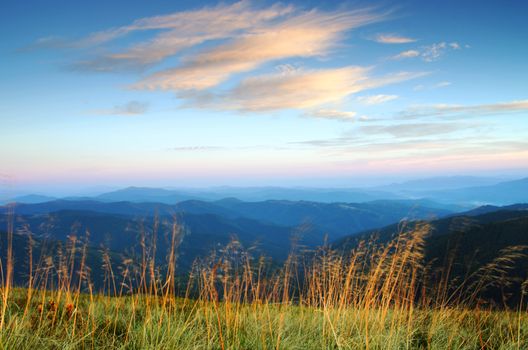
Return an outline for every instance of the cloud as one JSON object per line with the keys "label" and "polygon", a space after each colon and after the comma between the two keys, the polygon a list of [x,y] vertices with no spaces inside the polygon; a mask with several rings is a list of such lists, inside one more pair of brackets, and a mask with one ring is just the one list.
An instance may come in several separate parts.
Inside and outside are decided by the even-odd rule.
{"label": "cloud", "polygon": [[95,110],[90,113],[101,115],[127,115],[127,116],[143,114],[147,112],[149,106],[148,103],[137,101],[131,101],[127,103],[122,105],[117,105],[112,108],[108,109]]}
{"label": "cloud", "polygon": [[150,39],[136,43],[122,51],[107,53],[103,55],[77,62],[76,67],[98,71],[111,71],[130,67],[151,65],[171,56],[178,54],[183,50],[213,40],[218,40],[240,36],[250,30],[264,28],[275,20],[292,12],[294,7],[280,4],[273,5],[265,9],[254,9],[249,1],[241,1],[229,5],[223,4],[213,7],[206,7],[198,10],[178,12],[167,15],[150,17],[137,20],[129,25],[95,33],[77,42],[77,47],[89,47],[105,44],[135,32],[156,33]]}
{"label": "cloud", "polygon": [[432,89],[443,88],[452,85],[452,83],[448,81],[442,81],[433,85],[427,86],[420,84],[413,87],[413,90],[416,91],[430,90]]}
{"label": "cloud", "polygon": [[147,77],[133,86],[137,89],[184,90],[200,90],[214,87],[228,79],[231,75],[252,70],[267,62],[296,57],[323,57],[340,42],[344,33],[352,29],[381,19],[380,15],[373,14],[365,10],[350,11],[322,12],[313,10],[289,16],[285,19],[269,25],[255,27],[232,39],[225,43],[193,55],[184,57],[180,66],[158,72]]}
{"label": "cloud", "polygon": [[223,94],[212,97],[208,95],[201,99],[199,94],[191,104],[211,108],[258,112],[285,109],[303,109],[307,110],[316,109],[327,104],[339,102],[349,95],[365,90],[374,88],[415,78],[427,74],[420,72],[416,73],[402,72],[381,77],[371,77],[369,73],[371,69],[363,67],[350,66],[341,68],[314,70],[296,70],[291,72],[270,74],[251,77],[245,79],[232,89]]}
{"label": "cloud", "polygon": [[[458,44],[456,43],[452,43],[448,45],[445,41],[440,43],[436,43],[428,46],[423,47],[421,51],[421,57],[424,61],[429,62],[435,61],[445,54],[445,53],[448,48],[459,48]],[[451,44],[455,45],[455,47],[452,46]]]}
{"label": "cloud", "polygon": [[[183,58],[184,64],[178,69],[165,71],[165,75],[180,74],[184,79],[199,75],[201,71],[215,75],[218,81],[222,80],[220,70],[228,70],[225,75],[251,69],[267,61],[287,57],[307,57],[323,55],[340,42],[344,33],[358,27],[384,19],[384,14],[376,13],[369,9],[331,11],[301,10],[290,5],[277,4],[264,8],[255,8],[250,1],[241,1],[229,5],[223,4],[191,11],[178,12],[162,16],[149,17],[137,20],[129,25],[94,33],[83,39],[75,41],[72,45],[79,48],[104,45],[135,32],[153,33],[153,37],[133,44],[122,51],[108,52],[98,56],[84,59],[72,64],[77,69],[100,71],[111,71],[152,65],[166,58],[179,54],[186,49],[192,48],[208,42],[215,41],[216,46],[204,52]],[[154,80],[159,80],[158,89],[167,86],[176,86],[159,78],[164,75],[157,74]],[[190,84],[184,83],[182,88],[188,88]],[[242,57],[235,56],[238,50]],[[150,86],[155,83],[150,79]]]}
{"label": "cloud", "polygon": [[441,88],[446,87],[452,85],[452,83],[448,81],[443,81],[441,82],[440,82],[434,85],[433,88]]}
{"label": "cloud", "polygon": [[[255,6],[249,1],[224,4],[140,19],[126,25],[97,32],[79,40],[70,42],[70,47],[78,49],[84,57],[71,66],[76,69],[103,72],[110,72],[139,67],[147,74],[128,87],[137,90],[159,90],[172,92],[182,101],[184,106],[242,111],[269,111],[283,109],[306,109],[306,114],[318,118],[350,120],[354,112],[338,111],[326,105],[335,103],[354,93],[414,78],[426,74],[405,72],[378,77],[371,77],[371,67],[349,67],[323,69],[297,68],[291,65],[291,60],[314,58],[328,60],[329,55],[341,47],[346,34],[355,29],[387,18],[387,13],[369,8],[328,10],[306,9],[280,3],[269,6]],[[119,106],[102,112],[106,114],[141,114],[141,105]],[[392,34],[384,34],[379,39],[388,42],[414,40]],[[266,73],[266,65],[274,64],[284,68],[278,73]],[[155,66],[168,57],[175,59],[156,71]],[[264,68],[257,76],[244,74]],[[59,42],[56,37],[49,42]]]}
{"label": "cloud", "polygon": [[399,97],[396,95],[387,95],[379,94],[381,95],[363,96],[356,98],[361,102],[367,105],[373,105],[380,104],[393,100],[397,99]]}
{"label": "cloud", "polygon": [[406,50],[392,57],[392,58],[397,60],[400,59],[416,57],[420,55],[420,52],[416,50]]}
{"label": "cloud", "polygon": [[413,138],[451,133],[459,130],[466,125],[463,126],[459,124],[449,123],[417,123],[413,124],[402,124],[382,126],[374,125],[362,126],[361,131],[367,134],[389,134],[398,138]]}
{"label": "cloud", "polygon": [[306,112],[306,116],[322,119],[338,120],[345,121],[354,121],[357,114],[356,112],[344,111],[337,110],[333,109],[317,109],[319,110],[314,110],[307,113]]}
{"label": "cloud", "polygon": [[523,112],[528,112],[528,100],[519,100],[514,101],[490,104],[470,105],[454,105],[442,104],[427,106],[418,106],[412,107],[407,110],[400,113],[400,116],[405,119],[410,119],[428,117],[445,117],[461,115],[471,116]]}
{"label": "cloud", "polygon": [[217,146],[177,146],[179,147],[174,147],[169,149],[170,151],[185,152],[193,152],[221,150],[226,148],[225,147]]}
{"label": "cloud", "polygon": [[409,58],[420,57],[423,61],[428,62],[432,62],[437,60],[444,55],[447,51],[452,50],[459,50],[463,48],[459,43],[455,42],[441,42],[439,43],[434,43],[430,45],[420,47],[419,49],[416,49],[404,51],[392,57],[392,59],[396,60]]}
{"label": "cloud", "polygon": [[378,34],[375,38],[374,40],[379,43],[388,44],[402,44],[415,42],[417,40],[412,38],[401,36],[397,34],[391,33],[393,34]]}

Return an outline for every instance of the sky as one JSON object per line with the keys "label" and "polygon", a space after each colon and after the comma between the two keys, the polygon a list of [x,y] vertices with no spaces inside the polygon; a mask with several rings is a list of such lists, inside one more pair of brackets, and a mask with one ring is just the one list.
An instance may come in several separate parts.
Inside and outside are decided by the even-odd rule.
{"label": "sky", "polygon": [[528,3],[524,1],[315,1],[284,2],[252,1],[201,2],[197,1],[15,1],[3,0],[0,6],[0,186],[40,191],[119,186],[245,186],[268,185],[337,187],[354,187],[360,184],[442,175],[521,176],[528,174]]}

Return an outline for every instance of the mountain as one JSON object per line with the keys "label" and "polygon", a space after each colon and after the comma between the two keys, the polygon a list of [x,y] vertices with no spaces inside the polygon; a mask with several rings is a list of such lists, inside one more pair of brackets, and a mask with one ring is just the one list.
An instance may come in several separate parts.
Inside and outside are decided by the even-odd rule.
{"label": "mountain", "polygon": [[[139,218],[157,215],[171,217],[178,213],[201,214],[211,214],[231,220],[242,218],[246,218],[273,225],[292,227],[301,226],[308,232],[322,232],[328,234],[331,240],[350,234],[387,225],[405,219],[415,219],[434,218],[452,214],[449,210],[438,208],[432,208],[422,205],[423,201],[378,201],[363,203],[324,203],[301,201],[272,200],[259,202],[246,202],[231,198],[212,202],[193,200],[184,201],[173,205],[161,203],[104,202],[92,201],[74,201],[60,200],[35,204],[17,204],[14,209],[16,213],[24,215],[47,214],[63,210],[91,211],[95,212],[131,216]],[[0,212],[6,212],[6,208],[0,208]],[[425,204],[433,205],[432,201]]]}
{"label": "mountain", "polygon": [[173,190],[154,188],[131,187],[103,194],[93,198],[96,200],[111,202],[121,201],[140,202],[158,202],[168,204],[174,204],[181,201],[190,200],[198,200],[213,201],[228,197],[235,197],[241,200],[246,201],[283,200],[299,201],[301,200],[323,202],[327,203],[334,202],[361,202],[379,199],[397,199],[401,197],[391,193],[377,190],[351,189],[335,189],[301,188],[263,187],[249,187],[245,188],[231,187],[221,187],[206,189],[177,189]]}
{"label": "mountain", "polygon": [[[47,270],[49,274],[48,277],[52,276],[56,277],[56,270],[48,268],[47,264],[52,263],[56,267],[63,263],[66,255],[70,258],[72,256],[70,252],[65,251],[67,244],[63,241],[47,237],[31,235],[31,240],[26,231],[12,233],[11,248],[12,248],[13,278],[13,282],[18,286],[27,286],[30,269],[30,261],[29,257],[30,247],[33,264],[32,268],[33,276],[38,284],[42,286],[44,282],[42,272]],[[104,286],[103,251],[97,247],[91,246],[87,246],[85,259],[87,267],[89,265],[91,280],[97,290]],[[3,216],[0,216],[0,256],[3,266],[7,266],[8,235],[5,230],[5,224]],[[74,271],[78,271],[81,259],[83,242],[79,241],[76,245],[77,249],[73,263]],[[106,253],[116,270],[120,264],[116,263],[122,261],[122,255],[108,250]],[[71,274],[72,281],[72,285],[78,285],[78,274]]]}
{"label": "mountain", "polygon": [[453,190],[435,191],[427,193],[427,197],[437,201],[448,203],[461,203],[476,205],[492,204],[495,205],[506,205],[516,203],[524,203],[528,202],[528,178],[518,180],[503,182],[494,185],[484,186],[476,186]]}
{"label": "mountain", "polygon": [[[503,306],[509,303],[518,303],[523,282],[528,280],[528,204],[490,211],[490,207],[482,208],[480,215],[476,210],[462,215],[449,217],[430,221],[431,232],[425,239],[423,263],[428,267],[428,278],[436,281],[445,286],[447,295],[463,298],[475,296],[473,287],[477,285],[485,286],[479,292],[479,297]],[[401,225],[391,225],[381,229],[369,231],[334,242],[333,247],[343,254],[347,254],[357,247],[361,241],[373,241],[383,243],[392,240],[401,229]],[[411,222],[403,230],[410,230],[420,222]]]}
{"label": "mountain", "polygon": [[[80,237],[89,232],[89,242],[92,247],[98,248],[103,246],[117,253],[139,254],[143,235],[151,240],[156,232],[160,262],[163,262],[168,252],[173,223],[175,222],[183,229],[178,236],[179,244],[179,266],[187,271],[197,257],[208,257],[212,250],[224,247],[234,239],[238,240],[246,248],[252,247],[256,255],[264,254],[278,261],[285,260],[291,248],[291,240],[298,237],[298,231],[293,228],[268,224],[245,218],[229,219],[211,214],[199,214],[179,213],[173,217],[164,217],[157,220],[152,217],[137,219],[129,216],[89,211],[69,210],[63,210],[45,214],[14,214],[15,232],[31,232],[39,239],[47,238],[54,241],[65,242],[73,235]],[[300,236],[300,244],[313,247],[323,243],[322,233],[308,232]],[[4,214],[0,216],[0,232],[6,232],[9,215]]]}
{"label": "mountain", "polygon": [[[431,236],[442,236],[449,235],[455,232],[464,232],[470,229],[494,222],[499,222],[519,218],[528,217],[528,204],[517,204],[503,207],[485,206],[481,207],[462,213],[450,215],[436,220],[417,220],[405,222],[403,229],[410,230],[418,224],[426,222],[431,226]],[[349,249],[355,246],[360,241],[374,236],[378,242],[386,242],[393,238],[402,228],[402,223],[396,223],[377,229],[369,230],[353,235],[339,239],[334,242],[334,246],[340,249]]]}
{"label": "mountain", "polygon": [[376,187],[376,189],[395,193],[410,194],[422,193],[426,191],[445,190],[460,189],[469,187],[494,185],[503,181],[499,178],[470,176],[443,176],[441,177],[435,177],[411,180],[399,183],[395,183],[387,185]]}
{"label": "mountain", "polygon": [[252,202],[257,202],[271,200],[306,201],[327,203],[344,202],[364,202],[379,199],[398,199],[402,197],[388,192],[370,189],[350,188],[296,188],[274,187],[259,187],[247,188],[225,187],[213,189],[221,196],[218,199],[229,197],[237,198],[243,201]]}
{"label": "mountain", "polygon": [[[55,197],[48,196],[36,194],[27,194],[29,195],[24,195],[15,197],[5,201],[2,202],[6,204],[14,202],[21,203],[26,203],[31,204],[47,202],[52,201],[56,199]],[[1,205],[3,203],[1,202],[0,202]]]}
{"label": "mountain", "polygon": [[158,188],[131,187],[115,191],[104,193],[93,198],[98,201],[115,202],[125,201],[130,202],[152,202],[168,204],[173,204],[180,201],[192,199],[203,199],[191,193],[174,190],[170,190]]}
{"label": "mountain", "polygon": [[281,225],[292,226],[302,225],[316,227],[328,234],[330,239],[334,239],[340,237],[367,229],[384,226],[385,224],[397,222],[403,219],[434,218],[451,214],[448,210],[425,207],[412,202],[386,201],[378,201],[362,203],[323,203],[304,201],[286,201],[274,200],[259,202],[244,202],[231,199],[213,202],[217,205],[236,213],[241,216],[265,222],[269,222]]}
{"label": "mountain", "polygon": [[[448,205],[456,204],[460,207],[474,207],[488,204],[499,206],[517,203],[528,202],[528,178],[511,181],[501,181],[496,178],[458,176],[456,177],[441,177],[416,180],[379,187],[375,189],[392,193],[407,198],[417,198],[428,199]],[[454,206],[452,209],[457,210]]]}
{"label": "mountain", "polygon": [[515,204],[511,205],[501,206],[487,205],[481,206],[471,210],[461,213],[457,214],[453,214],[453,216],[461,215],[472,216],[477,216],[483,214],[495,212],[506,211],[511,211],[528,210],[528,204]]}
{"label": "mountain", "polygon": [[[61,199],[48,202],[32,204],[21,203],[17,203],[12,206],[15,213],[24,215],[33,214],[49,214],[57,211],[68,210],[90,211],[103,213],[124,215],[131,216],[145,217],[152,216],[157,214],[162,216],[175,214],[175,210],[173,206],[161,203],[135,203],[122,201],[120,202],[104,202],[92,200],[65,200]],[[8,208],[0,206],[0,212],[6,213]]]}

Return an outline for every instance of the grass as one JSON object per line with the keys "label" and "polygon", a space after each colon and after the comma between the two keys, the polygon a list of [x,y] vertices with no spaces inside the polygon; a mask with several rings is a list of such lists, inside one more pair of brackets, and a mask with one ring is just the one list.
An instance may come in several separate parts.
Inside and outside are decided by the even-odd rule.
{"label": "grass", "polygon": [[370,310],[351,308],[342,309],[306,307],[294,305],[225,303],[214,305],[210,302],[175,299],[169,309],[149,297],[112,297],[83,295],[75,309],[69,309],[64,301],[56,301],[57,293],[37,293],[34,298],[45,302],[31,304],[29,311],[24,314],[27,290],[20,289],[13,291],[4,329],[1,334],[1,346],[6,349],[75,349],[80,348],[153,349],[278,349],[365,349],[403,349],[408,348],[443,349],[526,349],[528,345],[528,316],[516,312],[458,309],[447,308],[436,310],[392,310],[387,314],[381,309]]}
{"label": "grass", "polygon": [[[177,244],[180,232],[176,224],[171,233],[171,245],[164,269],[154,265],[156,247],[145,247],[137,265],[127,258],[117,268],[104,253],[102,263],[105,270],[105,289],[95,291],[90,278],[90,267],[85,265],[87,243],[72,237],[66,251],[57,257],[40,257],[30,265],[27,288],[13,288],[11,281],[14,267],[9,253],[2,263],[0,348],[5,349],[523,349],[528,348],[528,314],[522,301],[511,308],[497,308],[481,299],[489,287],[501,287],[508,282],[500,262],[512,264],[521,257],[520,249],[507,249],[497,261],[472,274],[462,284],[466,288],[457,288],[450,285],[447,267],[439,280],[431,280],[429,268],[423,264],[424,238],[428,233],[428,226],[417,227],[411,232],[401,232],[393,241],[382,245],[366,241],[348,254],[340,254],[325,247],[309,254],[299,254],[294,251],[281,269],[273,269],[265,259],[256,260],[235,241],[217,254],[195,264],[184,291],[177,292]],[[32,250],[28,246],[28,259],[33,261]]]}

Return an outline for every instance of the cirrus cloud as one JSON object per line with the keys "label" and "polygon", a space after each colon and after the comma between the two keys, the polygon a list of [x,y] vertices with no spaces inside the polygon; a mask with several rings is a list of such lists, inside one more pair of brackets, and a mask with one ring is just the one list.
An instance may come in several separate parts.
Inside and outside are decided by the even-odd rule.
{"label": "cirrus cloud", "polygon": [[376,36],[374,40],[379,43],[388,44],[402,44],[415,42],[418,40],[408,37],[403,36],[396,34],[393,33],[389,34],[379,34]]}
{"label": "cirrus cloud", "polygon": [[[457,42],[439,42],[424,46],[418,49],[407,50],[400,53],[391,57],[392,59],[397,60],[409,58],[420,57],[423,61],[428,62],[432,62],[438,60],[442,56],[449,50],[458,50],[462,49],[462,45]],[[465,47],[468,48],[467,44]]]}
{"label": "cirrus cloud", "polygon": [[[110,72],[133,68],[149,68],[139,80],[129,85],[130,89],[151,91],[156,90],[172,92],[183,102],[182,106],[256,112],[286,109],[299,109],[314,117],[330,119],[351,119],[353,111],[338,111],[327,104],[334,104],[357,92],[418,77],[425,74],[405,72],[372,78],[371,67],[348,66],[337,68],[313,69],[303,66],[307,59],[330,59],[331,54],[340,49],[348,33],[363,26],[385,20],[389,11],[370,8],[351,9],[342,7],[336,10],[305,9],[280,3],[257,7],[248,0],[138,19],[129,24],[97,32],[68,45],[80,51],[83,58],[72,64],[75,69],[100,72]],[[415,40],[393,34],[383,34],[378,39],[386,43],[409,42]],[[265,69],[271,65],[289,67],[278,73],[267,73]],[[382,103],[395,97],[387,96],[365,103]],[[303,60],[302,69],[293,68],[292,60]],[[128,46],[114,45],[116,41],[126,37]],[[175,59],[157,70],[157,65],[167,58]],[[121,110],[116,109],[110,114],[119,114]]]}
{"label": "cirrus cloud", "polygon": [[463,115],[466,116],[477,116],[510,113],[528,112],[528,100],[517,100],[513,101],[493,103],[489,104],[471,105],[463,105],[441,104],[422,106],[414,106],[400,113],[400,116],[405,119],[410,119],[432,117],[451,117]]}
{"label": "cirrus cloud", "polygon": [[380,104],[393,100],[397,99],[399,97],[396,95],[386,95],[381,94],[377,95],[367,96],[362,96],[358,97],[358,101],[359,101],[367,105],[373,105]]}
{"label": "cirrus cloud", "polygon": [[[312,70],[298,70],[250,77],[242,80],[238,85],[226,92],[217,95],[211,94],[197,94],[192,96],[195,100],[191,105],[201,105],[202,107],[241,111],[260,112],[287,109],[313,110],[329,104],[340,102],[348,96],[363,91],[423,76],[428,73],[420,72],[405,72],[373,78],[370,74],[371,68],[350,66],[341,68]],[[345,119],[350,119],[350,113],[344,113]],[[334,118],[338,115],[333,113]]]}
{"label": "cirrus cloud", "polygon": [[303,58],[327,55],[331,49],[336,47],[345,32],[357,27],[381,20],[382,16],[363,10],[343,12],[321,12],[313,10],[306,12],[301,12],[276,23],[263,26],[257,26],[241,34],[236,36],[226,43],[190,56],[183,57],[181,65],[152,74],[136,84],[134,88],[169,90],[200,90],[213,87],[221,83],[234,74],[252,70],[267,62],[298,57]]}
{"label": "cirrus cloud", "polygon": [[109,109],[104,109],[94,110],[90,113],[101,115],[123,115],[128,116],[145,114],[149,108],[149,104],[144,102],[138,101],[131,101],[127,103],[120,105],[116,105]]}

